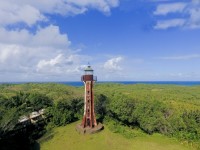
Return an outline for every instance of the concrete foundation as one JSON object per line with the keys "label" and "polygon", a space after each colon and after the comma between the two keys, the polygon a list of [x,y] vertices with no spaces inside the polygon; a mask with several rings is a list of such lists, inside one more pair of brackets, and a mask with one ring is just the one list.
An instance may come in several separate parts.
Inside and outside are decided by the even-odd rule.
{"label": "concrete foundation", "polygon": [[102,130],[103,130],[104,127],[100,122],[97,126],[92,128],[88,127],[83,128],[81,125],[82,124],[77,124],[76,129],[76,131],[80,133],[81,134],[91,134],[96,133]]}

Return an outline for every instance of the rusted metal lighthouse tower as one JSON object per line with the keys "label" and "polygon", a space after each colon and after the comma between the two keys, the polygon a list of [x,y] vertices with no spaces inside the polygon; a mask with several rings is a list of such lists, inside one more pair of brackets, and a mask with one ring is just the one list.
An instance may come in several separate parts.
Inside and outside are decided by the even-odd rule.
{"label": "rusted metal lighthouse tower", "polygon": [[95,76],[93,76],[93,70],[89,64],[86,69],[85,67],[85,75],[82,76],[81,79],[84,83],[85,87],[84,102],[84,114],[83,119],[81,125],[84,127],[89,127],[91,128],[97,126],[96,117],[95,118],[94,107],[94,97],[93,86],[95,81],[97,81],[97,77]]}
{"label": "rusted metal lighthouse tower", "polygon": [[76,129],[81,133],[94,133],[102,129],[103,127],[103,125],[99,123],[98,125],[95,117],[94,104],[94,94],[93,87],[96,80],[97,82],[97,76],[93,76],[93,70],[89,64],[85,69],[84,71],[85,73],[81,78],[81,79],[84,83],[85,88],[84,95],[84,111],[83,118],[81,124],[77,125]]}

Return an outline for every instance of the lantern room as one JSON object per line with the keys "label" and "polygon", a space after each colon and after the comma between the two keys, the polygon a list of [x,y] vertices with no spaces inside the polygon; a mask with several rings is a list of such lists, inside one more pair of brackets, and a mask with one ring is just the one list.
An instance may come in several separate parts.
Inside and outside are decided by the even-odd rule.
{"label": "lantern room", "polygon": [[84,70],[85,73],[84,74],[81,78],[81,79],[83,82],[90,81],[97,81],[97,77],[95,76],[93,76],[93,70],[89,64]]}
{"label": "lantern room", "polygon": [[85,70],[85,75],[93,75],[93,70],[89,64],[85,69],[84,72]]}

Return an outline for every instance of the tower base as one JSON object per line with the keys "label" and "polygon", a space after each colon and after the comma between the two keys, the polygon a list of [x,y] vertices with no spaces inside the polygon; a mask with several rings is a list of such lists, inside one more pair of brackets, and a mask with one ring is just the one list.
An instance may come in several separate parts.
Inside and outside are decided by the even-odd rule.
{"label": "tower base", "polygon": [[76,131],[80,133],[81,134],[91,134],[96,133],[102,130],[103,130],[104,127],[100,122],[97,126],[92,128],[88,127],[83,128],[81,125],[82,124],[77,124],[76,129]]}

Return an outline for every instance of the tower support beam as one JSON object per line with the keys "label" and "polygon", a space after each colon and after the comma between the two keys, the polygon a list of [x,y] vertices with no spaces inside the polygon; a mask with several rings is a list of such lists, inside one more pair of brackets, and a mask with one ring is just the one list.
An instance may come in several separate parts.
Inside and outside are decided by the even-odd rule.
{"label": "tower support beam", "polygon": [[103,125],[99,123],[100,124],[97,124],[94,107],[94,92],[93,88],[94,84],[97,79],[97,77],[93,76],[93,70],[89,65],[85,70],[85,75],[82,76],[81,79],[84,83],[85,88],[84,93],[84,111],[83,118],[81,124],[77,125],[76,129],[81,133],[93,133],[99,131],[103,128]]}

